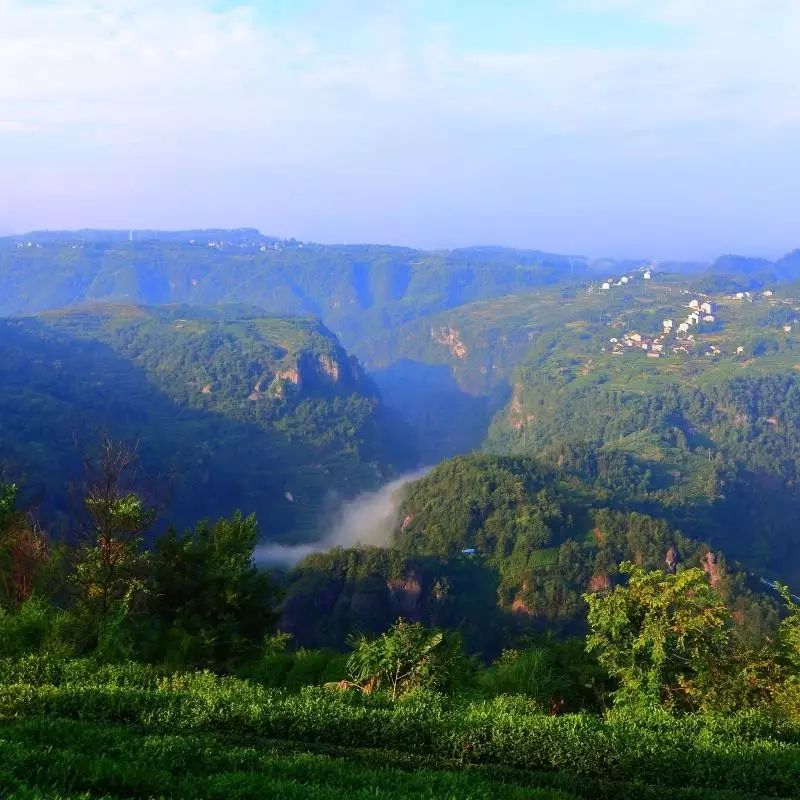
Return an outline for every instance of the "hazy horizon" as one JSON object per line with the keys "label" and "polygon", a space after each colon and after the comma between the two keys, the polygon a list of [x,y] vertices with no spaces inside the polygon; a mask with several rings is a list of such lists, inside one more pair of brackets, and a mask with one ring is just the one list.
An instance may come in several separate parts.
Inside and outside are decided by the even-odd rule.
{"label": "hazy horizon", "polygon": [[800,4],[791,0],[730,0],[723,5],[679,0],[511,0],[501,6],[473,0],[420,2],[175,0],[0,0],[0,179],[7,188],[0,199],[0,230],[103,228],[172,229],[251,226],[280,237],[322,242],[388,242],[434,250],[484,244],[606,256],[706,261],[726,252],[776,258],[798,246],[794,210],[800,200],[800,64],[793,55],[800,32]]}
{"label": "hazy horizon", "polygon": [[252,229],[258,231],[261,236],[329,247],[364,246],[409,248],[432,252],[479,248],[537,251],[554,255],[588,259],[592,261],[612,260],[625,261],[695,263],[712,263],[715,259],[725,256],[735,256],[758,259],[776,260],[800,249],[800,235],[797,245],[780,252],[767,254],[763,252],[736,252],[724,249],[707,258],[682,258],[666,254],[656,259],[645,253],[594,253],[569,250],[556,251],[533,245],[518,245],[499,242],[473,242],[465,244],[435,247],[422,247],[399,241],[344,241],[340,240],[322,241],[291,234],[285,236],[250,225],[212,226],[192,226],[176,228],[151,227],[133,228],[122,226],[114,228],[83,225],[72,228],[33,228],[22,231],[0,232],[0,238],[24,240],[26,236],[44,234],[79,233],[83,231],[124,233],[133,231],[134,237],[138,233],[159,233],[170,234],[194,231],[232,231]]}

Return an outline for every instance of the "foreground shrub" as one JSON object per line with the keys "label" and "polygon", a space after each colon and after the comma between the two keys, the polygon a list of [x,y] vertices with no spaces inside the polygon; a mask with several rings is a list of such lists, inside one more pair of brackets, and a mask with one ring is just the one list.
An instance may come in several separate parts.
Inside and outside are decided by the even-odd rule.
{"label": "foreground shrub", "polygon": [[695,714],[675,718],[659,710],[649,713],[620,712],[607,719],[581,713],[552,717],[534,712],[529,699],[497,698],[491,701],[471,701],[416,691],[394,703],[386,696],[308,688],[295,695],[232,678],[221,678],[208,673],[163,674],[149,667],[114,667],[94,672],[87,662],[70,662],[60,667],[28,658],[25,662],[0,662],[0,716],[27,717],[43,714],[101,722],[130,723],[162,731],[222,731],[238,735],[254,734],[273,739],[398,750],[474,764],[492,764],[534,771],[553,771],[593,779],[621,779],[676,787],[721,788],[774,796],[793,796],[800,781],[800,729],[755,712],[719,716]]}

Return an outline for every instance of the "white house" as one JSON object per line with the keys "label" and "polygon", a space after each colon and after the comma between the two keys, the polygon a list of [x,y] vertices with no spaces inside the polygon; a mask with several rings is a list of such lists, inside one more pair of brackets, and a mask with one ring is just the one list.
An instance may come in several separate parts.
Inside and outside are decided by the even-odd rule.
{"label": "white house", "polygon": [[715,321],[715,317],[711,314],[707,314],[703,317],[703,321],[708,323],[712,323]]}
{"label": "white house", "polygon": [[700,305],[700,310],[706,314],[712,314],[713,310],[711,303],[705,302]]}
{"label": "white house", "polygon": [[651,273],[649,270],[644,272],[643,277],[646,280],[650,280],[651,278]]}
{"label": "white house", "polygon": [[771,297],[775,294],[774,293],[773,291],[768,289],[763,292],[763,296],[766,297]]}
{"label": "white house", "polygon": [[629,278],[626,276],[624,276],[620,278],[620,283],[623,284],[623,285],[628,283],[629,282]]}
{"label": "white house", "polygon": [[744,347],[742,346],[738,346],[736,352],[737,355],[745,353],[744,352]]}
{"label": "white house", "polygon": [[792,325],[784,325],[784,330],[786,333],[790,333],[792,330]]}
{"label": "white house", "polygon": [[689,324],[685,322],[679,324],[678,329],[677,329],[679,333],[684,333],[688,332],[689,328]]}
{"label": "white house", "polygon": [[604,282],[601,287],[602,290],[609,290],[610,288],[610,283],[608,282]]}
{"label": "white house", "polygon": [[694,309],[698,309],[699,307],[699,301],[696,299],[692,299],[689,304],[689,307]]}
{"label": "white house", "polygon": [[735,296],[735,298],[739,300],[743,300],[745,295],[744,294],[743,292],[737,292]]}

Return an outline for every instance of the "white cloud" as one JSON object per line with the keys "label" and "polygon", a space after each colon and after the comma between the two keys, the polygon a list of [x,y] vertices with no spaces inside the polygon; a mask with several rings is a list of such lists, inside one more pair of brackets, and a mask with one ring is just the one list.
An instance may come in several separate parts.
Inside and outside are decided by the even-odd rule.
{"label": "white cloud", "polygon": [[[302,16],[272,25],[249,5],[221,10],[210,0],[0,0],[0,178],[17,193],[1,211],[0,228],[36,225],[42,197],[71,198],[81,214],[92,208],[141,218],[160,200],[211,214],[213,200],[198,200],[204,179],[238,216],[257,199],[287,226],[303,224],[302,203],[323,214],[330,193],[370,197],[372,207],[352,210],[366,219],[389,214],[442,184],[452,187],[448,202],[471,220],[480,216],[480,202],[492,202],[492,191],[469,207],[466,191],[479,184],[520,201],[525,175],[551,182],[550,191],[600,163],[690,161],[757,150],[788,139],[800,124],[800,64],[793,53],[800,38],[800,4],[795,0],[562,0],[565,7],[628,15],[678,32],[656,46],[542,46],[528,51],[504,53],[458,46],[445,25],[421,25],[418,16],[398,12],[398,4],[337,3],[327,9],[324,25]],[[572,198],[582,188],[576,184],[566,193]],[[316,185],[323,197],[310,197]]]}

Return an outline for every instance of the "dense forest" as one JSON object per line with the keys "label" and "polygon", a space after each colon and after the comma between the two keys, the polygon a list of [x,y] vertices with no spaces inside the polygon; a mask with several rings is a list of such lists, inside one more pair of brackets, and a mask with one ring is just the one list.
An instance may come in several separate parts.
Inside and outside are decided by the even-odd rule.
{"label": "dense forest", "polygon": [[459,629],[470,648],[488,657],[498,655],[505,642],[526,632],[583,633],[587,608],[583,598],[587,591],[609,590],[620,578],[619,564],[627,560],[647,569],[701,568],[756,637],[773,622],[774,610],[740,568],[728,565],[725,554],[670,527],[662,518],[610,508],[607,495],[565,470],[554,470],[528,458],[473,456],[446,461],[427,476],[409,485],[400,493],[398,523],[390,548],[336,549],[308,557],[297,566],[291,577],[281,623],[301,644],[340,646],[353,629],[380,633],[398,616],[438,627]]}
{"label": "dense forest", "polygon": [[591,482],[612,504],[654,514],[723,549],[752,568],[796,581],[800,577],[798,555],[798,456],[800,441],[800,381],[796,375],[784,373],[753,377],[733,377],[718,383],[662,382],[657,374],[649,388],[641,378],[636,386],[614,386],[614,373],[597,364],[591,381],[587,381],[580,362],[558,368],[553,364],[526,366],[519,371],[512,404],[495,419],[487,446],[493,450],[530,454]]}
{"label": "dense forest", "polygon": [[[800,290],[797,253],[774,262],[726,256],[710,266],[616,262],[491,247],[437,252],[378,246],[322,246],[242,230],[39,233],[0,243],[0,509],[0,798],[258,797],[658,798],[712,800],[796,797],[800,768]],[[331,546],[333,521],[354,525],[370,534],[353,546]],[[262,555],[276,548],[299,554],[282,567]],[[381,497],[380,531],[362,501]]]}
{"label": "dense forest", "polygon": [[186,525],[203,515],[227,514],[241,507],[262,515],[265,533],[287,537],[314,536],[326,499],[334,493],[350,494],[374,486],[415,459],[412,438],[381,401],[377,390],[358,364],[320,323],[312,320],[274,317],[246,308],[206,309],[97,306],[0,322],[0,415],[3,431],[0,458],[48,522],[64,518],[71,502],[69,484],[77,481],[85,451],[104,433],[129,441],[140,439],[140,459],[149,473],[163,477],[159,502],[170,510],[174,520]]}
{"label": "dense forest", "polygon": [[[244,797],[265,792],[288,797],[677,797],[740,798],[793,796],[800,772],[800,605],[782,585],[771,601],[753,597],[719,558],[653,520],[589,508],[553,474],[526,459],[460,459],[444,466],[408,489],[394,546],[386,550],[341,551],[307,561],[290,577],[295,586],[323,577],[370,584],[387,577],[401,617],[374,634],[354,628],[339,648],[303,649],[281,625],[293,587],[255,567],[257,521],[239,514],[182,531],[171,527],[146,549],[143,540],[157,513],[140,491],[135,450],[105,439],[86,469],[75,543],[53,542],[16,503],[16,486],[4,485],[0,497],[0,779],[6,792],[19,797],[108,796]],[[554,541],[577,532],[591,516],[597,547],[562,564],[566,538],[542,583],[557,588],[538,599],[534,613],[545,614],[547,600],[572,589],[583,610],[586,636],[556,639],[532,626],[529,607],[509,609],[521,624],[498,627],[473,580],[484,570],[497,572],[495,608],[513,582],[541,580],[542,560],[535,557]],[[438,616],[415,622],[411,568],[421,567],[439,561],[439,576],[424,604]],[[460,579],[476,604],[462,606],[460,624],[448,596]],[[581,564],[607,568],[607,579],[582,587]],[[499,651],[490,654],[485,635],[500,632]],[[319,618],[332,612],[318,604],[306,612]]]}

